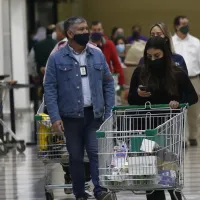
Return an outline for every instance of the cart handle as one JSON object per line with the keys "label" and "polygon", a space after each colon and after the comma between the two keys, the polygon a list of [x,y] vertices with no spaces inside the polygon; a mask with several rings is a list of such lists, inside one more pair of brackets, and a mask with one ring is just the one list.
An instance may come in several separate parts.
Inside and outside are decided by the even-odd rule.
{"label": "cart handle", "polygon": [[[151,136],[152,138],[155,137],[158,133],[158,129],[156,128],[154,129],[148,129],[144,131],[144,135],[142,136],[146,136],[150,138]],[[97,130],[96,133],[96,137],[99,138],[105,138],[106,136],[106,131]]]}
{"label": "cart handle", "polygon": [[[113,106],[112,111],[122,110],[133,109],[150,109],[154,108],[152,109],[157,108],[169,108],[169,105],[167,104],[156,104],[152,105],[150,104],[152,103],[148,102],[144,105],[134,105],[118,106]],[[190,106],[186,103],[182,104],[179,104],[179,108],[182,108]]]}

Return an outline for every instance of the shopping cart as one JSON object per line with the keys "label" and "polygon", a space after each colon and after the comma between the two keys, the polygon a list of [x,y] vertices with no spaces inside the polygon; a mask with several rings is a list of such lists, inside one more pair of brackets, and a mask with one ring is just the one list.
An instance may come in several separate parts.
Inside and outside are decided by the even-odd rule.
{"label": "shopping cart", "polygon": [[[53,190],[56,189],[65,189],[65,193],[67,194],[71,194],[72,192],[72,183],[71,179],[70,174],[65,174],[65,182],[66,180],[66,175],[67,175],[68,183],[62,184],[52,184],[50,178],[50,172],[48,166],[48,165],[52,164],[57,163],[61,164],[64,168],[69,166],[69,155],[66,148],[65,139],[64,134],[59,133],[55,132],[52,128],[52,125],[50,119],[48,115],[44,113],[40,113],[40,114],[35,115],[35,119],[38,123],[37,124],[37,138],[38,154],[38,158],[43,161],[45,169],[45,192],[46,200],[53,200],[54,198]],[[87,156],[86,154],[84,158],[85,170],[85,180],[86,182],[90,181],[90,172],[87,172],[88,166],[87,168],[89,161]],[[89,190],[90,186],[87,182],[85,185],[85,190]],[[64,172],[62,172],[63,174],[64,176]]]}
{"label": "shopping cart", "polygon": [[[1,134],[0,141],[0,155],[4,155],[8,153],[9,150],[7,146],[10,142],[9,141],[10,136],[15,140],[15,144],[18,152],[22,153],[25,151],[26,147],[24,141],[25,140],[20,140],[16,135],[7,125],[3,120],[3,104],[6,94],[7,91],[11,85],[10,83],[3,80],[0,80],[0,125],[1,123],[0,132],[0,136]],[[1,75],[0,79],[2,79],[2,77]],[[5,78],[8,76],[3,76]],[[12,145],[13,146],[14,142]]]}
{"label": "shopping cart", "polygon": [[182,196],[186,199],[182,192],[184,181],[184,159],[185,149],[184,145],[185,129],[185,125],[187,105],[181,105],[179,109],[171,109],[166,105],[152,105],[147,102],[145,106],[128,106],[114,107],[113,110],[112,116],[105,121],[97,132],[99,151],[99,163],[100,183],[102,187],[106,187],[113,192],[113,199],[117,199],[116,192],[123,190],[128,190],[138,194],[146,194],[146,191],[151,191],[150,195],[156,190],[170,190],[181,192]]}

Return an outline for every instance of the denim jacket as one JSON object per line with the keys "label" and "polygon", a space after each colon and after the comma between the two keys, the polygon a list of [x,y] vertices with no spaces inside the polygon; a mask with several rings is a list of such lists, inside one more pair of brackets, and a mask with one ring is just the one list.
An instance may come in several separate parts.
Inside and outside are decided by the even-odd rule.
{"label": "denim jacket", "polygon": [[[45,101],[50,118],[52,123],[59,120],[63,117],[70,117],[75,118],[84,117],[84,102],[83,97],[82,90],[76,88],[82,88],[80,69],[79,63],[78,63],[68,45],[67,45],[51,55],[50,56],[47,64],[44,81],[44,95]],[[114,86],[114,81],[111,73],[107,64],[104,56],[101,51],[87,46],[86,52],[87,64],[87,71],[89,78],[93,109],[95,118],[102,118],[100,117],[108,118],[111,113],[112,106],[114,106],[115,93]]]}

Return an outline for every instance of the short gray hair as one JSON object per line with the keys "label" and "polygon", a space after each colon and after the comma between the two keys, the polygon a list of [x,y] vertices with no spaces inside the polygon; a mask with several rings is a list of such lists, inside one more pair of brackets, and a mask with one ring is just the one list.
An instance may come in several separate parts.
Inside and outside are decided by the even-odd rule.
{"label": "short gray hair", "polygon": [[83,17],[73,17],[75,16],[68,18],[64,23],[64,28],[65,34],[73,25],[78,24],[83,22],[87,22],[86,21]]}
{"label": "short gray hair", "polygon": [[57,23],[56,26],[57,27],[59,28],[61,32],[65,33],[64,25],[64,21],[61,21]]}

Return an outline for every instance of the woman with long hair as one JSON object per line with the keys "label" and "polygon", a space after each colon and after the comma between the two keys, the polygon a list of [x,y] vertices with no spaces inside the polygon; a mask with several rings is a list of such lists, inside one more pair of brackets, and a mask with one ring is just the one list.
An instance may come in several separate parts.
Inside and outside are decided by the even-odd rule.
{"label": "woman with long hair", "polygon": [[[166,24],[162,22],[158,23],[155,23],[150,29],[150,37],[160,37],[165,38],[166,42],[171,53],[171,57],[174,64],[175,65],[182,68],[182,70],[186,72],[187,75],[188,73],[188,72],[186,64],[184,58],[180,55],[175,52],[171,34]],[[143,63],[144,61],[144,59],[142,58],[139,63],[139,65]]]}
{"label": "woman with long hair", "polygon": [[[179,67],[175,65],[172,59],[171,51],[167,42],[165,38],[159,37],[151,37],[148,41],[145,48],[144,53],[144,63],[139,67],[137,67],[132,76],[128,98],[129,105],[143,105],[147,102],[150,102],[152,104],[168,104],[173,109],[177,109],[180,103],[189,103],[189,105],[195,104],[198,100],[198,97],[192,84],[187,74]],[[148,191],[147,200],[165,200],[165,196],[164,191],[155,191],[150,195],[151,191]],[[169,190],[170,195],[172,200],[176,200],[172,190]],[[175,193],[179,200],[182,200],[180,191]]]}

